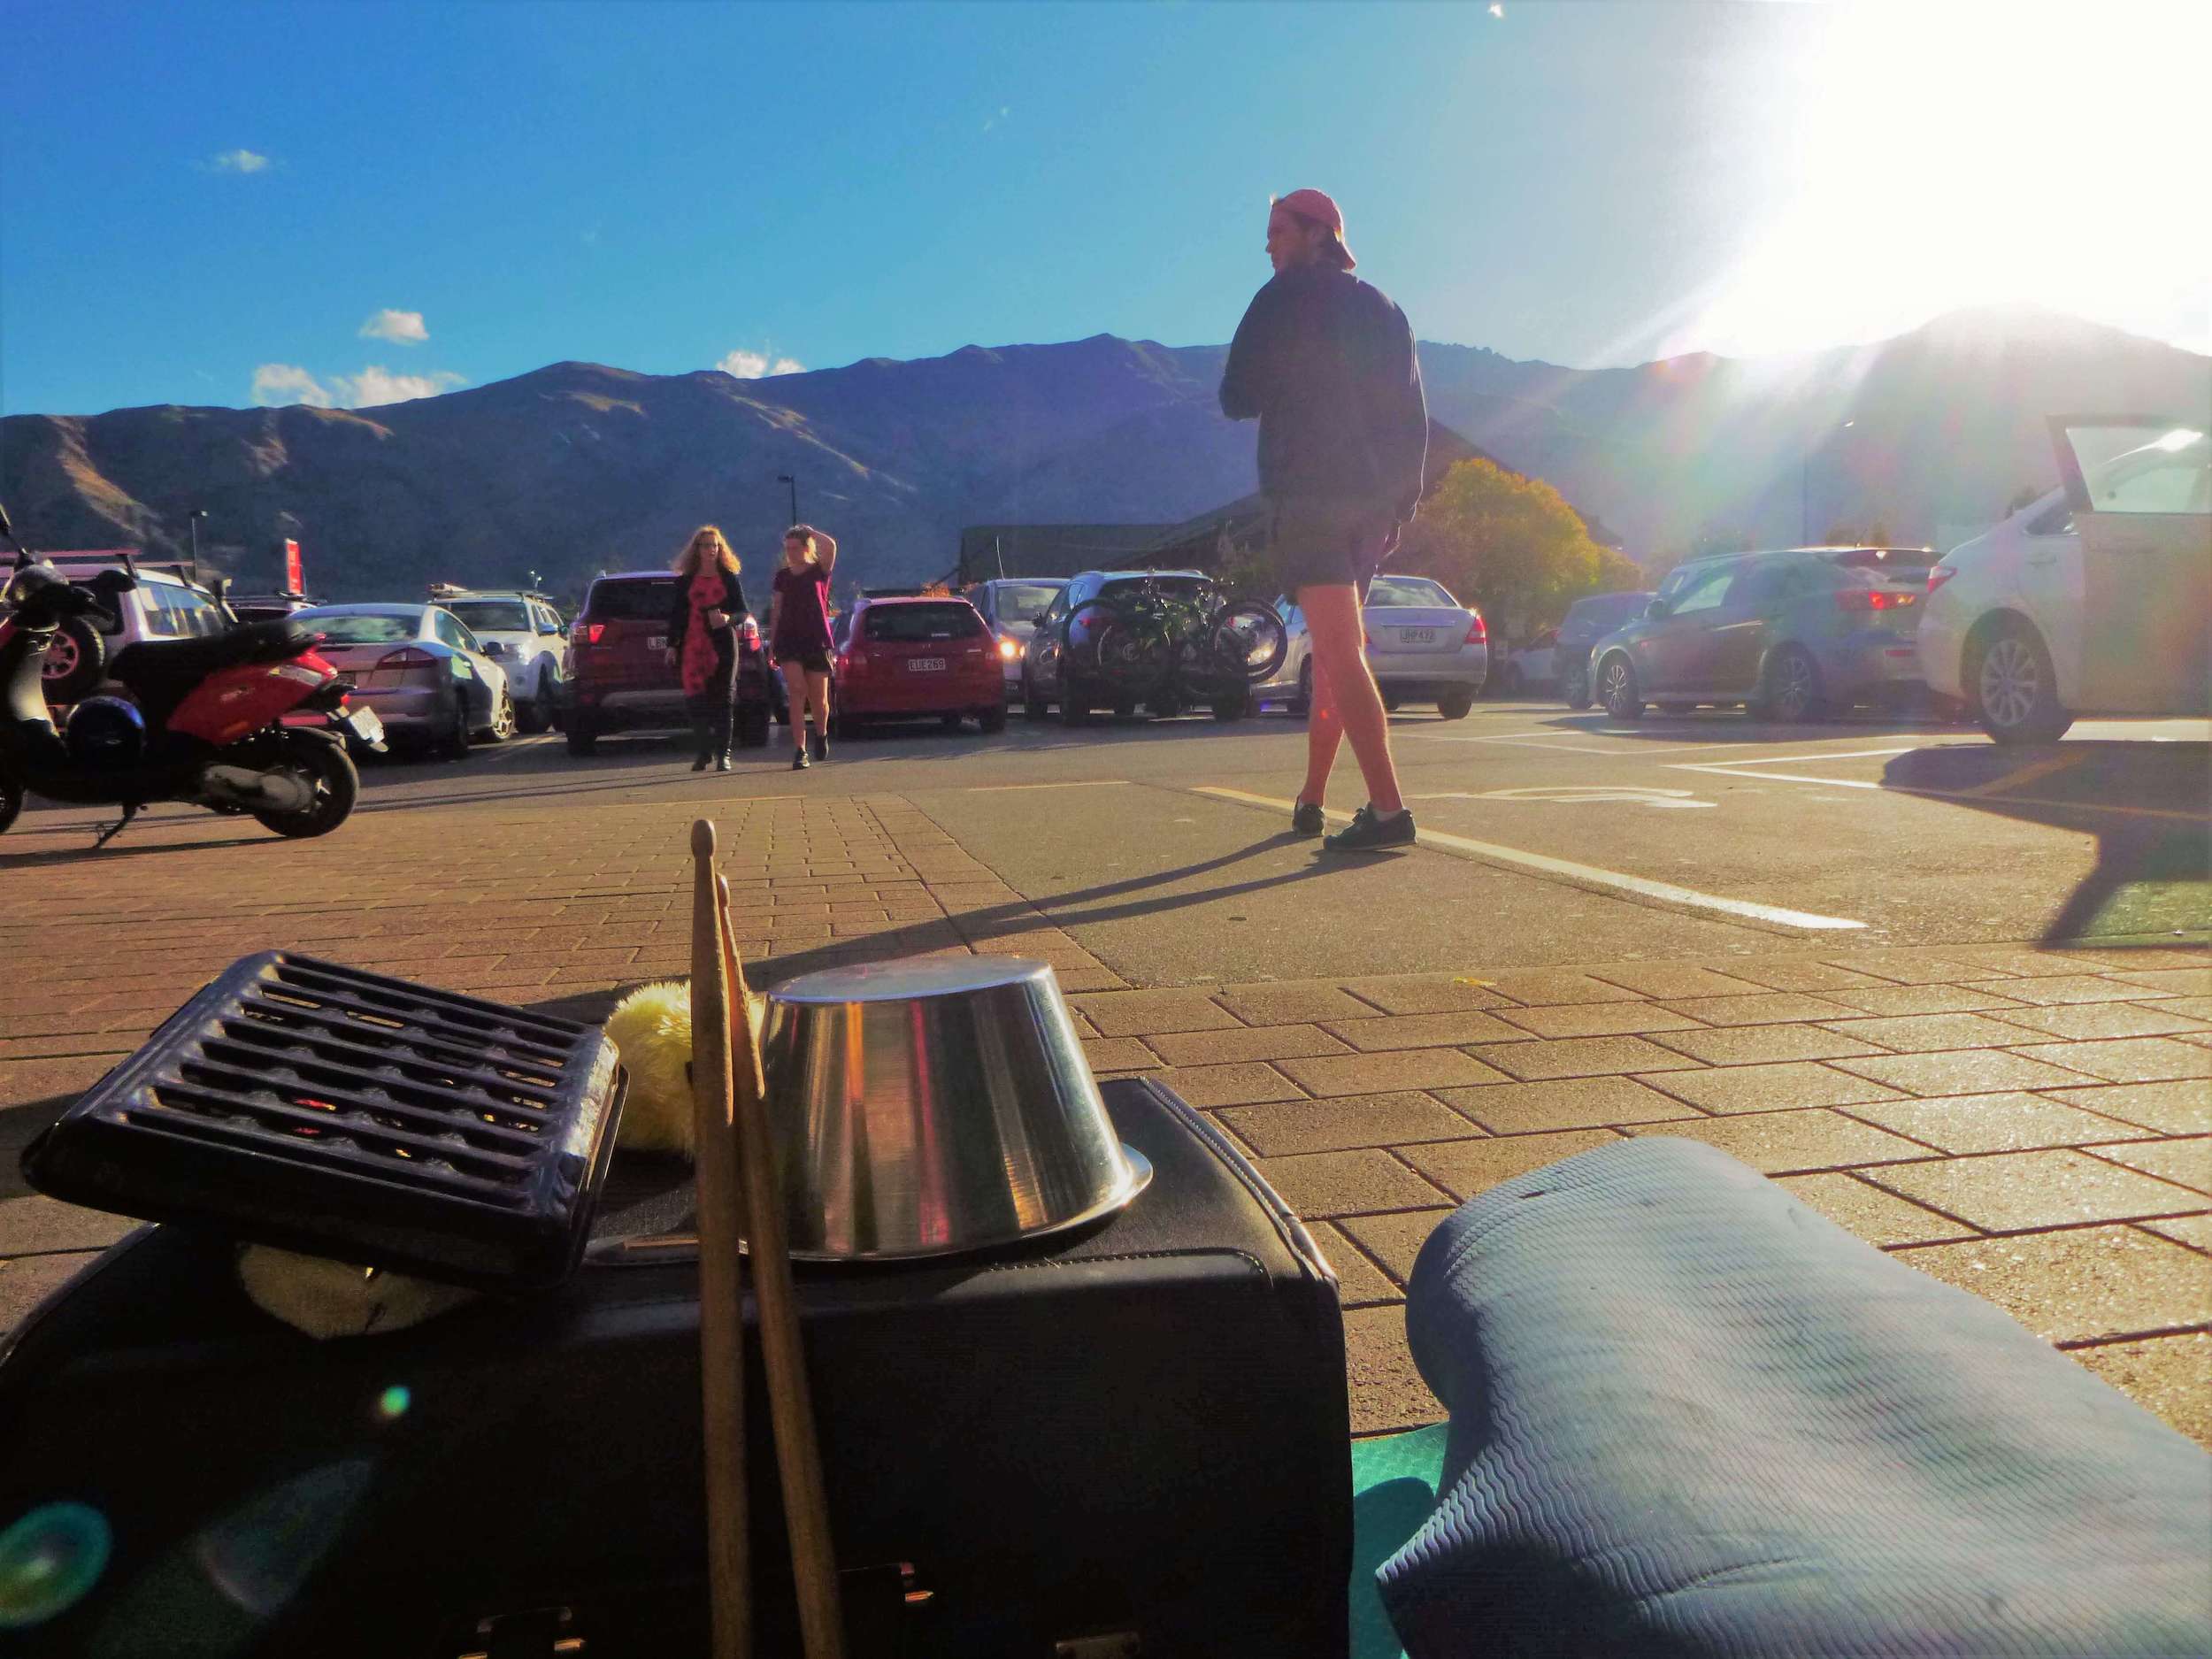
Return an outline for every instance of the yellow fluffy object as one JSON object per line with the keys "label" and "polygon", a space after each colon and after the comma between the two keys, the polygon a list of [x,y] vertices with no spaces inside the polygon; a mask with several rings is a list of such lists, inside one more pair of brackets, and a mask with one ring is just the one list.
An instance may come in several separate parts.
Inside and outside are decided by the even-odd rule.
{"label": "yellow fluffy object", "polygon": [[[621,1000],[604,1025],[628,1074],[628,1092],[617,1144],[626,1149],[678,1152],[690,1157],[694,1149],[694,1108],[689,1064],[693,1054],[689,982],[669,981],[645,985]],[[764,1022],[764,998],[749,996],[748,1010],[757,1044]]]}
{"label": "yellow fluffy object", "polygon": [[243,1291],[263,1311],[317,1340],[387,1333],[417,1325],[475,1297],[472,1290],[261,1245],[246,1245],[237,1252],[237,1271]]}

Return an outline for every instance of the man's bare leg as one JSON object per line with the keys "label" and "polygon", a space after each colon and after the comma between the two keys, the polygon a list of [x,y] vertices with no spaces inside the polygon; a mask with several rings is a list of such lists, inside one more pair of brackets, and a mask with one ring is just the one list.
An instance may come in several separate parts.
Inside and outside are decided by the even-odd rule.
{"label": "man's bare leg", "polygon": [[[1375,813],[1386,818],[1403,809],[1389,746],[1387,719],[1379,692],[1364,656],[1363,626],[1357,588],[1348,584],[1311,585],[1300,589],[1296,597],[1307,620],[1315,664],[1315,713],[1318,714],[1323,685],[1327,684],[1333,713],[1350,742]],[[1310,726],[1310,778],[1319,739]],[[1335,739],[1330,738],[1329,761],[1333,761]]]}

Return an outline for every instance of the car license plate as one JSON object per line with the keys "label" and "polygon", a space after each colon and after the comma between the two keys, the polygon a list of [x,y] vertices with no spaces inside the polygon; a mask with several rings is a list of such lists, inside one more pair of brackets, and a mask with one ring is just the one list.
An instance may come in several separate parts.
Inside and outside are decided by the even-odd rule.
{"label": "car license plate", "polygon": [[1406,627],[1399,630],[1402,644],[1408,646],[1422,646],[1433,645],[1437,639],[1438,630],[1433,627]]}
{"label": "car license plate", "polygon": [[387,733],[380,718],[373,708],[349,708],[343,714],[343,721],[348,729],[361,741],[373,744],[383,741]]}
{"label": "car license plate", "polygon": [[650,636],[647,641],[649,649],[655,650],[665,650],[668,646],[668,638],[664,635]]}
{"label": "car license plate", "polygon": [[909,669],[918,672],[942,672],[948,667],[948,659],[941,657],[909,659]]}

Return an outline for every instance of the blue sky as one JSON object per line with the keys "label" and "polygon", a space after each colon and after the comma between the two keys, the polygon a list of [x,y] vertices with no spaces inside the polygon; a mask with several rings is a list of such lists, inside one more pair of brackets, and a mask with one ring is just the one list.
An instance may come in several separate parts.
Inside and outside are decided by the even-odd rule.
{"label": "blue sky", "polygon": [[[1266,269],[1260,246],[1270,192],[1317,184],[1342,201],[1363,271],[1403,303],[1421,335],[1587,366],[1682,351],[1785,352],[1898,331],[1956,304],[2029,299],[2205,349],[2212,344],[2212,234],[2195,200],[2208,7],[2032,8],[1379,4],[64,4],[11,8],[7,103],[0,111],[0,411],[73,412],[155,403],[380,402],[584,358],[653,373],[807,366],[1109,332],[1179,344],[1225,341]],[[2094,235],[2071,233],[2067,201],[2093,204]]]}

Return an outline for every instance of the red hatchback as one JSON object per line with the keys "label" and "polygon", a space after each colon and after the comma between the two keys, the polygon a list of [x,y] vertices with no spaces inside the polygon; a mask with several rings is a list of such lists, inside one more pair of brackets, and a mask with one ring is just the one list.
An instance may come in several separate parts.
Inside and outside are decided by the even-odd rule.
{"label": "red hatchback", "polygon": [[969,600],[952,596],[862,597],[847,619],[834,662],[834,718],[841,735],[849,735],[864,719],[939,717],[949,730],[972,716],[986,733],[1003,731],[1007,719],[999,659],[981,615]]}

